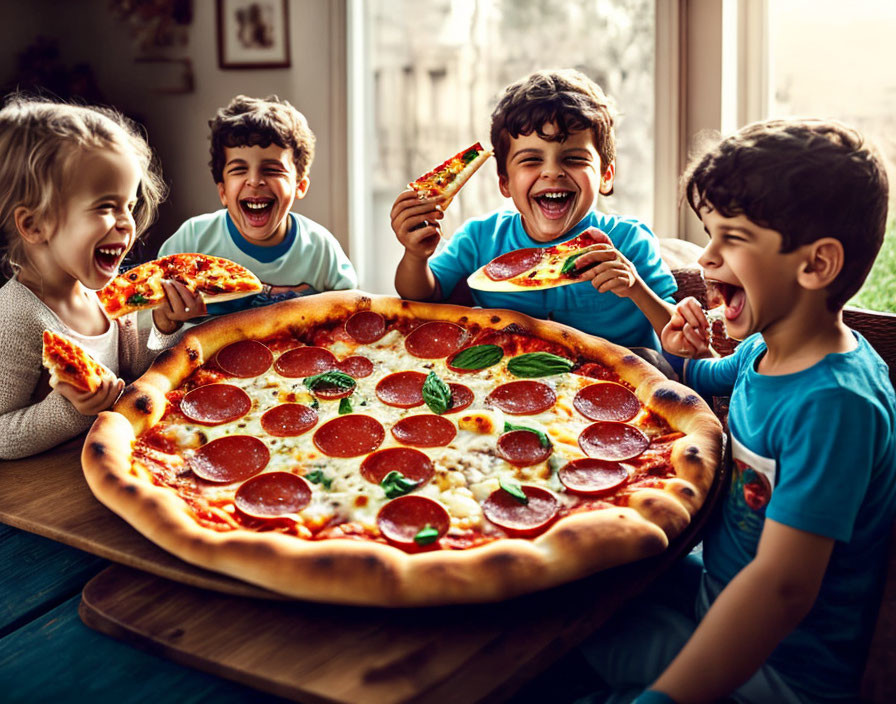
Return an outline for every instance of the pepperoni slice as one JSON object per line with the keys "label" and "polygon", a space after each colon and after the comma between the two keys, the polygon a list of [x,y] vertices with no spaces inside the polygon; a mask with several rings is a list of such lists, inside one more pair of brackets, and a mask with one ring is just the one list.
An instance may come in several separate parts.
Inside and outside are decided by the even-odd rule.
{"label": "pepperoni slice", "polygon": [[529,380],[520,380],[502,384],[493,390],[486,399],[490,404],[511,415],[531,415],[543,412],[551,408],[556,401],[556,395],[551,387],[541,382]]}
{"label": "pepperoni slice", "polygon": [[243,513],[254,518],[273,518],[300,511],[311,502],[312,490],[306,481],[298,476],[288,472],[270,472],[253,477],[242,484],[235,494],[235,506]]}
{"label": "pepperoni slice", "polygon": [[246,392],[240,388],[230,384],[216,383],[199,387],[187,393],[180,402],[180,410],[188,418],[196,422],[207,425],[215,425],[236,420],[246,414],[251,409],[252,401]]}
{"label": "pepperoni slice", "polygon": [[613,491],[623,485],[628,479],[628,471],[617,462],[586,458],[571,461],[558,470],[558,477],[567,489],[575,493],[587,495],[602,495]]}
{"label": "pepperoni slice", "polygon": [[461,411],[465,409],[471,405],[475,397],[473,391],[465,385],[456,383],[449,383],[448,386],[451,393],[451,398],[452,406],[444,413],[448,414]]}
{"label": "pepperoni slice", "polygon": [[313,388],[313,394],[320,399],[329,400],[341,399],[350,396],[354,391],[354,386],[348,388],[334,383],[328,383],[320,382]]}
{"label": "pepperoni slice", "polygon": [[535,267],[542,259],[544,255],[544,250],[540,248],[525,248],[506,253],[494,259],[485,266],[484,272],[487,277],[495,281],[503,281],[519,275]]}
{"label": "pepperoni slice", "polygon": [[229,435],[211,441],[200,448],[196,452],[188,461],[188,466],[198,477],[212,482],[227,483],[244,480],[257,474],[266,466],[270,458],[270,453],[266,445],[256,437],[245,435]]}
{"label": "pepperoni slice", "polygon": [[386,329],[385,319],[381,314],[371,311],[360,311],[350,316],[346,321],[344,326],[346,333],[360,343],[367,344],[374,342],[378,340],[385,335]]}
{"label": "pepperoni slice", "polygon": [[[407,495],[391,500],[382,507],[377,516],[377,524],[383,536],[391,543],[406,550],[418,550],[433,544],[447,532],[450,525],[450,518],[446,509],[436,501],[427,497],[416,495]],[[424,539],[421,531],[436,531]],[[414,540],[420,535],[419,542]]]}
{"label": "pepperoni slice", "polygon": [[621,461],[631,459],[641,454],[649,445],[649,441],[642,431],[635,427],[624,423],[613,421],[600,421],[587,426],[580,435],[578,441],[580,447],[590,458],[612,461]]}
{"label": "pepperoni slice", "polygon": [[545,447],[537,434],[526,430],[514,430],[502,434],[498,439],[497,448],[498,454],[509,463],[518,466],[529,466],[538,464],[548,459],[553,451],[551,445]]}
{"label": "pepperoni slice", "polygon": [[356,379],[367,377],[373,373],[374,369],[374,365],[367,357],[356,355],[345,358],[338,363],[339,370]]}
{"label": "pepperoni slice", "polygon": [[496,490],[486,498],[482,505],[483,513],[487,519],[513,536],[530,537],[542,532],[556,517],[559,509],[559,503],[553,493],[545,489],[534,486],[522,486],[521,489],[529,501],[523,503],[503,489]]}
{"label": "pepperoni slice", "polygon": [[426,359],[444,358],[459,350],[467,338],[467,331],[462,327],[454,323],[443,321],[431,321],[421,325],[413,330],[405,339],[405,348],[413,356]]}
{"label": "pepperoni slice", "polygon": [[291,437],[303,434],[315,425],[319,419],[316,411],[308,406],[296,403],[285,403],[274,407],[264,413],[261,418],[261,426],[268,434],[279,437]]}
{"label": "pepperoni slice", "polygon": [[400,420],[392,427],[392,435],[402,444],[420,447],[434,447],[448,445],[454,438],[456,434],[456,428],[452,422],[444,417],[431,414],[424,414],[405,417]]}
{"label": "pepperoni slice", "polygon": [[320,347],[308,346],[289,350],[279,357],[273,367],[281,376],[293,378],[306,377],[337,369],[338,365],[335,356],[327,349]]}
{"label": "pepperoni slice", "polygon": [[579,390],[574,399],[573,404],[577,411],[590,420],[597,421],[629,421],[641,410],[641,405],[636,395],[629,389],[617,383],[605,381],[589,385]]}
{"label": "pepperoni slice", "polygon": [[385,436],[385,431],[382,425],[375,419],[367,415],[355,414],[351,414],[334,418],[318,428],[313,437],[313,441],[316,447],[325,454],[332,457],[346,458],[364,455],[378,448]]}
{"label": "pepperoni slice", "polygon": [[243,340],[228,345],[220,349],[215,356],[215,361],[218,367],[225,372],[239,378],[250,378],[261,375],[269,369],[273,360],[273,353],[263,344],[254,340]]}
{"label": "pepperoni slice", "polygon": [[375,389],[376,396],[384,403],[391,406],[401,408],[410,408],[422,405],[424,402],[422,390],[427,375],[417,371],[403,371],[390,374],[379,381]]}
{"label": "pepperoni slice", "polygon": [[410,480],[422,485],[431,479],[434,474],[434,467],[428,456],[418,450],[405,447],[395,447],[377,451],[367,456],[363,461],[360,468],[363,477],[374,484],[379,484],[391,471],[397,471]]}

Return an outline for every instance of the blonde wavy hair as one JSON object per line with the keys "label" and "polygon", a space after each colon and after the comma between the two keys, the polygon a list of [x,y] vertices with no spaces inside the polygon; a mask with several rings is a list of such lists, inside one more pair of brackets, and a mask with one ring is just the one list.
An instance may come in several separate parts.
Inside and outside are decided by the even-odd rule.
{"label": "blonde wavy hair", "polygon": [[137,237],[143,234],[156,218],[158,207],[167,194],[159,163],[139,125],[112,108],[70,104],[19,93],[9,95],[0,111],[0,229],[4,235],[0,247],[0,265],[8,276],[27,264],[24,242],[17,230],[14,218],[16,208],[23,206],[31,210],[36,217],[58,221],[65,202],[65,188],[71,181],[78,156],[88,149],[113,149],[132,153],[142,169],[137,203],[133,213]]}

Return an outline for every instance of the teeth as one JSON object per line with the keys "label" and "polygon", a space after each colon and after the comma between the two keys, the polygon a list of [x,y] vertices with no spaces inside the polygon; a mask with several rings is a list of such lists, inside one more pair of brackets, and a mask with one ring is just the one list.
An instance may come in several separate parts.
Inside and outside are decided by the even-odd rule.
{"label": "teeth", "polygon": [[122,248],[116,247],[99,247],[98,250],[101,254],[112,256],[117,256],[120,252]]}
{"label": "teeth", "polygon": [[260,210],[269,206],[269,202],[265,202],[261,203],[257,202],[250,202],[246,201],[245,206],[250,209]]}
{"label": "teeth", "polygon": [[540,197],[557,200],[566,198],[569,194],[565,192],[550,192],[548,193],[543,193]]}

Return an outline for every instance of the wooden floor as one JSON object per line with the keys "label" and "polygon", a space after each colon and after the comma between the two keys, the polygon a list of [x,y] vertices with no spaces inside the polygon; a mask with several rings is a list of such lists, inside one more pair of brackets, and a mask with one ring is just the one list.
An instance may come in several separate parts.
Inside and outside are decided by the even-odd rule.
{"label": "wooden floor", "polygon": [[[105,560],[41,536],[0,524],[0,645],[0,702],[30,704],[41,702],[113,702],[117,704],[214,702],[218,704],[270,702],[277,703],[283,700],[236,683],[195,670],[125,644],[84,626],[77,613],[82,589],[87,582],[111,563]],[[525,687],[510,704],[570,703],[588,692],[589,684],[585,664],[570,656]]]}

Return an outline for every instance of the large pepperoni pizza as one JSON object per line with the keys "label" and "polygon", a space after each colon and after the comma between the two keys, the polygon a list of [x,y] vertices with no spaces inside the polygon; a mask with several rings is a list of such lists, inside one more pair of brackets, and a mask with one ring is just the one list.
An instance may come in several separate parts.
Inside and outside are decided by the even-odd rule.
{"label": "large pepperoni pizza", "polygon": [[87,436],[82,456],[86,479],[97,497],[151,540],[187,561],[296,597],[338,603],[411,606],[499,600],[563,583],[599,570],[660,553],[687,525],[708,492],[720,459],[721,425],[702,400],[621,347],[563,326],[507,311],[410,302],[352,292],[332,292],[219,318],[192,329],[127,390],[113,411],[102,413]]}

